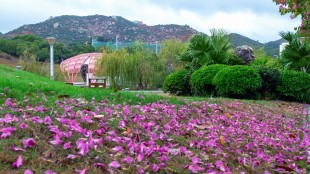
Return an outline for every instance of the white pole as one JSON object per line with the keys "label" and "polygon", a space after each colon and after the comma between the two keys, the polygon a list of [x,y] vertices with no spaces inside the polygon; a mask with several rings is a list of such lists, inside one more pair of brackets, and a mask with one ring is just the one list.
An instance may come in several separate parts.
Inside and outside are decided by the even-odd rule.
{"label": "white pole", "polygon": [[53,48],[53,44],[50,44],[50,79],[53,80],[54,80],[54,59]]}
{"label": "white pole", "polygon": [[156,55],[158,55],[158,41],[156,41]]}
{"label": "white pole", "polygon": [[118,50],[119,49],[118,44],[119,44],[118,41],[119,35],[117,33],[116,38],[116,44],[115,42],[116,46],[116,50]]}
{"label": "white pole", "polygon": [[46,38],[50,46],[50,79],[53,80],[54,80],[54,58],[53,49],[53,45],[55,42],[56,38],[52,37],[47,37],[49,38]]}

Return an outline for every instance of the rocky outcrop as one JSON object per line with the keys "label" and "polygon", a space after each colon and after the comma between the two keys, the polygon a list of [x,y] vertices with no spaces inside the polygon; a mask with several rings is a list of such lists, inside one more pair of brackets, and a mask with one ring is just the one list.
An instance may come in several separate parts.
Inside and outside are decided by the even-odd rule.
{"label": "rocky outcrop", "polygon": [[255,59],[254,51],[253,50],[250,46],[244,45],[242,46],[240,46],[236,48],[236,54],[243,60],[245,64],[248,64]]}

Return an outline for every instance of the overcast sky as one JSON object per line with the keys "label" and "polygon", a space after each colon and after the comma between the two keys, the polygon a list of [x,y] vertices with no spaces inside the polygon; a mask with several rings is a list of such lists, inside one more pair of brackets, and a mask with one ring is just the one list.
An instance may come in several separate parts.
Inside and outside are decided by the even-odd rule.
{"label": "overcast sky", "polygon": [[211,28],[224,29],[231,33],[238,33],[263,43],[276,40],[280,38],[279,31],[293,31],[300,23],[299,19],[290,20],[289,15],[281,16],[278,11],[278,7],[270,0],[0,0],[0,32],[5,33],[17,28],[25,24],[33,24],[43,22],[51,16],[72,15],[86,16],[95,14],[109,16],[121,16],[129,20],[136,20],[143,21],[146,25],[167,24],[177,24],[184,25],[186,24],[199,31],[208,33]]}

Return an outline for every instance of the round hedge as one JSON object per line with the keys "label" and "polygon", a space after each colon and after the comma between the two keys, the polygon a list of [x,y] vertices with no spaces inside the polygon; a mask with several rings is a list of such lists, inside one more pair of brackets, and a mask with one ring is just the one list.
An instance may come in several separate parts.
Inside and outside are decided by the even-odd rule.
{"label": "round hedge", "polygon": [[279,69],[271,67],[263,66],[254,66],[254,67],[258,72],[260,75],[262,79],[262,85],[259,91],[262,95],[263,98],[269,98],[276,99],[277,97],[276,90],[278,85],[280,81],[280,76],[281,74]]}
{"label": "round hedge", "polygon": [[163,90],[166,94],[167,92],[169,93],[179,95],[188,95],[192,92],[190,92],[189,79],[189,72],[186,70],[177,70],[166,77],[163,84]]}
{"label": "round hedge", "polygon": [[237,66],[233,66],[225,68],[219,71],[215,77],[214,76],[213,82],[216,87],[217,93],[222,96],[226,97],[243,98],[251,98],[256,99],[258,95],[258,90],[261,86],[262,82],[262,80],[258,72],[253,67],[238,65]]}
{"label": "round hedge", "polygon": [[216,74],[222,69],[228,67],[227,65],[221,64],[215,64],[213,65],[205,66],[199,69],[192,74],[190,78],[190,84],[192,91],[194,95],[203,96],[213,94],[214,96],[215,87],[212,82],[213,79]]}
{"label": "round hedge", "polygon": [[280,83],[279,84],[277,89],[283,99],[288,100],[304,102],[310,103],[310,75],[306,73],[302,72],[294,71],[290,70],[286,70],[281,73]]}

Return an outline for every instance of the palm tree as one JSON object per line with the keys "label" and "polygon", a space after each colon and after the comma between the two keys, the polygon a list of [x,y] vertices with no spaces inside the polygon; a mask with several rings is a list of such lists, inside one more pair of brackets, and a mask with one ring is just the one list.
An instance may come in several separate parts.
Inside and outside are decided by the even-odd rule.
{"label": "palm tree", "polygon": [[203,33],[199,33],[193,36],[189,42],[188,48],[183,52],[179,58],[180,60],[184,61],[187,68],[193,71],[199,68],[204,65],[217,64],[226,64],[229,57],[229,56],[233,54],[232,46],[226,31],[222,30],[217,30],[214,29],[210,30],[211,35],[209,36]]}
{"label": "palm tree", "polygon": [[303,71],[309,73],[310,73],[310,42],[306,40],[302,42],[301,41],[299,36],[297,33],[287,32],[280,32],[280,36],[289,43],[282,52],[280,58],[281,64],[282,62],[286,68],[296,70]]}

